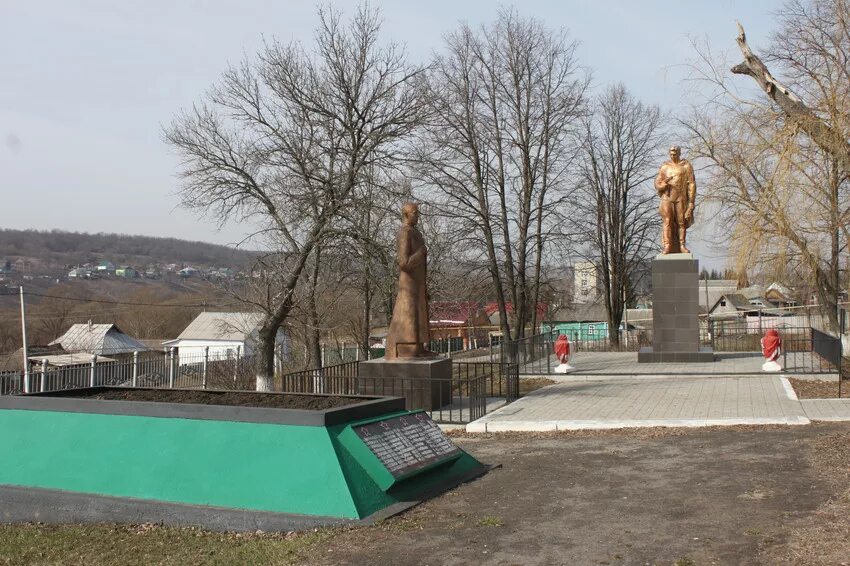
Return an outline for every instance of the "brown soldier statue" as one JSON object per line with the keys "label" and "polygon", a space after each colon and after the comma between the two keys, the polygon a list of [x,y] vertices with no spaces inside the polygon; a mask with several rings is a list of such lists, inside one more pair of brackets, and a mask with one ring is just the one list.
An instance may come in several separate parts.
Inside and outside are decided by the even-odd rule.
{"label": "brown soldier statue", "polygon": [[387,337],[385,359],[409,359],[433,357],[437,355],[427,349],[430,338],[429,316],[427,286],[427,250],[423,236],[417,227],[419,216],[418,206],[413,203],[408,203],[403,206],[402,213],[403,222],[397,238],[397,261],[399,272],[398,292]]}
{"label": "brown soldier statue", "polygon": [[681,150],[679,146],[672,146],[669,151],[670,159],[661,166],[655,181],[655,188],[661,199],[659,211],[663,221],[662,236],[663,254],[678,253],[690,253],[686,245],[686,236],[687,230],[693,222],[696,191],[695,177],[693,168],[689,161],[681,158]]}

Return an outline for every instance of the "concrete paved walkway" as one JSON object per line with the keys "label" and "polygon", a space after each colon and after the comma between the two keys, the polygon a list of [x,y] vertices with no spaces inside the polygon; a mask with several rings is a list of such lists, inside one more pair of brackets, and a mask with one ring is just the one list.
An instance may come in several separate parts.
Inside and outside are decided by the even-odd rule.
{"label": "concrete paved walkway", "polygon": [[[761,369],[764,360],[760,352],[719,352],[715,354],[716,361],[708,363],[683,363],[637,364],[637,352],[587,352],[581,351],[573,354],[569,362],[577,369],[570,375],[582,375],[631,376],[635,375],[702,376],[764,375]],[[779,360],[788,373],[793,373],[795,377],[816,376],[820,379],[837,378],[837,373],[821,362],[820,358],[809,352],[790,352],[783,355]],[[553,356],[547,367],[545,360],[526,367],[521,365],[520,372],[529,374],[545,372],[548,367],[555,368],[558,363]]]}
{"label": "concrete paved walkway", "polygon": [[788,380],[778,375],[743,377],[676,377],[648,376],[618,379],[612,378],[593,380],[589,378],[565,381],[535,391],[523,398],[467,425],[467,432],[532,431],[666,426],[689,427],[724,425],[773,424],[804,425],[813,420],[850,420],[850,400],[798,400]]}

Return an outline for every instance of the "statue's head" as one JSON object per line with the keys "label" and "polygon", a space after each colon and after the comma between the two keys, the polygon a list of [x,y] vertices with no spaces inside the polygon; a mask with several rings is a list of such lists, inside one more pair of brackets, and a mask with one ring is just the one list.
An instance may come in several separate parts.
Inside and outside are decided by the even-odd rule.
{"label": "statue's head", "polygon": [[672,146],[669,150],[669,154],[672,161],[675,163],[679,161],[681,156],[681,148],[678,146]]}
{"label": "statue's head", "polygon": [[412,202],[408,202],[403,205],[402,210],[402,216],[405,224],[412,225],[416,225],[418,221],[419,215],[419,209],[418,204]]}

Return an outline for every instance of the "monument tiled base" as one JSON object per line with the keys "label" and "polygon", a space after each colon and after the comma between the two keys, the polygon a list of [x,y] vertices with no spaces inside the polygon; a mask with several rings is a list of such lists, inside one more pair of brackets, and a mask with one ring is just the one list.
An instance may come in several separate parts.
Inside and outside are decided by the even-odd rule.
{"label": "monument tiled base", "polygon": [[406,409],[411,410],[417,409],[434,410],[452,403],[451,379],[452,375],[452,363],[450,359],[436,358],[406,360],[402,359],[390,360],[380,358],[359,363],[359,387],[358,394],[368,395],[377,394],[404,397],[406,401]]}
{"label": "monument tiled base", "polygon": [[713,351],[709,348],[701,348],[699,338],[698,299],[699,285],[698,274],[698,262],[691,253],[659,255],[652,262],[653,312],[653,334],[652,347],[641,349],[638,354],[638,363],[689,363],[714,361]]}

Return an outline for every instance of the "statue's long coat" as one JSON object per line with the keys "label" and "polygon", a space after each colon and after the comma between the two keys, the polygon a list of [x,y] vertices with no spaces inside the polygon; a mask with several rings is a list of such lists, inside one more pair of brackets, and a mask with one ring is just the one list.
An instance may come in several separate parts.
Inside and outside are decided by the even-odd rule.
{"label": "statue's long coat", "polygon": [[[423,236],[415,226],[403,225],[400,230],[397,241],[397,261],[400,271],[397,297],[387,338],[386,360],[398,357],[416,357],[423,354],[422,344],[427,344],[430,340],[428,301],[426,282],[427,252]],[[402,346],[398,350],[397,356],[397,345]]]}

